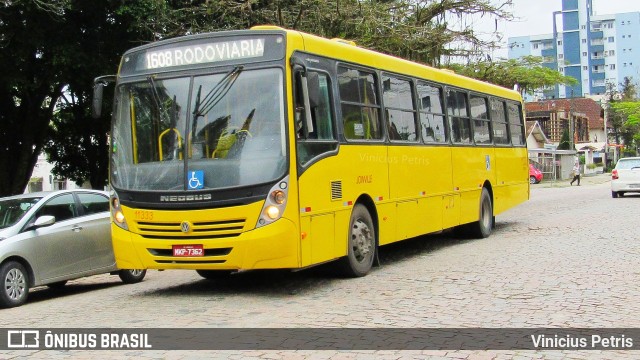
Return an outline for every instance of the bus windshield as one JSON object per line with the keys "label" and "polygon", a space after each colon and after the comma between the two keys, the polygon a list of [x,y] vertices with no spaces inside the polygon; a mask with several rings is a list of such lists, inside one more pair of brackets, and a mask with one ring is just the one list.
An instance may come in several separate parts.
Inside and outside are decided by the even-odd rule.
{"label": "bus windshield", "polygon": [[160,79],[150,75],[144,81],[122,84],[117,87],[115,117],[112,131],[111,152],[111,178],[113,187],[128,190],[184,190],[215,189],[259,184],[276,180],[284,175],[286,166],[286,150],[282,69],[246,70],[239,66],[225,73],[188,77]]}

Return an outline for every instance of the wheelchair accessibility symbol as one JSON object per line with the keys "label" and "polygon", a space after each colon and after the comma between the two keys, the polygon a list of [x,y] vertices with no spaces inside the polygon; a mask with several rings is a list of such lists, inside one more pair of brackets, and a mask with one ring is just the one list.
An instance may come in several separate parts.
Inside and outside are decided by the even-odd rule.
{"label": "wheelchair accessibility symbol", "polygon": [[202,170],[197,170],[195,171],[189,171],[188,180],[187,178],[188,184],[188,189],[190,190],[201,189],[204,187],[204,174]]}

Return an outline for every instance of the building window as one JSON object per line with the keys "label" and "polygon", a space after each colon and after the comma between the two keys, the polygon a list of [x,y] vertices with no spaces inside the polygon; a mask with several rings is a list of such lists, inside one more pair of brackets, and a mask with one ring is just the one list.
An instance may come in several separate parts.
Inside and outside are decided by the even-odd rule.
{"label": "building window", "polygon": [[563,54],[558,54],[558,59],[563,59]]}
{"label": "building window", "polygon": [[613,43],[615,41],[614,37],[608,37],[608,41],[609,43]]}
{"label": "building window", "polygon": [[610,64],[610,70],[615,70],[615,64]]}
{"label": "building window", "polygon": [[55,178],[53,181],[52,188],[53,186],[53,190],[66,190],[66,181],[63,179],[59,178]]}
{"label": "building window", "polygon": [[583,66],[583,70],[586,70],[584,71],[588,70],[588,66]]}
{"label": "building window", "polygon": [[625,35],[622,35],[623,40],[625,37]]}
{"label": "building window", "polygon": [[43,180],[40,176],[39,178],[31,178],[28,184],[28,192],[30,193],[43,191]]}
{"label": "building window", "polygon": [[533,43],[533,47],[534,49],[538,49],[539,45],[538,43]]}
{"label": "building window", "polygon": [[581,29],[584,30],[586,29],[586,25],[581,25]]}
{"label": "building window", "polygon": [[587,52],[583,52],[582,55],[584,57],[588,56],[587,55]]}
{"label": "building window", "polygon": [[615,54],[615,50],[610,50],[609,53],[610,56],[614,56]]}
{"label": "building window", "polygon": [[581,39],[581,41],[584,45],[585,44],[587,43],[587,39]]}
{"label": "building window", "polygon": [[561,46],[562,45],[562,41],[560,39],[558,42],[558,46]]}

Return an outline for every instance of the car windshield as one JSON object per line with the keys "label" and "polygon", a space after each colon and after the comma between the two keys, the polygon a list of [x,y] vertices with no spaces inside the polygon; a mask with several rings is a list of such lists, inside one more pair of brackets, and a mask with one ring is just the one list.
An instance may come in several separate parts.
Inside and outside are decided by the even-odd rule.
{"label": "car windshield", "polygon": [[12,226],[21,220],[22,218],[42,197],[25,197],[27,198],[10,199],[0,200],[0,229],[6,228]]}
{"label": "car windshield", "polygon": [[640,158],[634,158],[632,159],[620,159],[617,164],[616,169],[624,169],[626,170],[636,168],[640,168]]}
{"label": "car windshield", "polygon": [[286,162],[285,124],[282,69],[273,69],[246,70],[239,66],[222,73],[180,78],[160,79],[150,76],[144,81],[119,85],[116,96],[116,108],[111,147],[111,180],[114,187],[129,190],[181,190],[214,189],[259,184],[275,180],[284,175]]}

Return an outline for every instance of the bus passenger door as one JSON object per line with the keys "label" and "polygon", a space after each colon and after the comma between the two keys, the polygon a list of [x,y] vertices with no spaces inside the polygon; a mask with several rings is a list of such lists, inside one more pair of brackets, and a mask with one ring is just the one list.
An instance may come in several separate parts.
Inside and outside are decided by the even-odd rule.
{"label": "bus passenger door", "polygon": [[333,155],[337,154],[338,146],[334,120],[331,72],[332,66],[326,59],[318,58],[308,54],[297,54],[292,58],[293,70],[294,124],[295,128],[296,148],[295,160],[298,168],[298,192],[302,238],[301,243],[301,266],[307,266],[338,258],[340,251],[336,248],[335,233],[335,212],[342,203],[332,197],[332,187],[336,179],[336,159]]}

